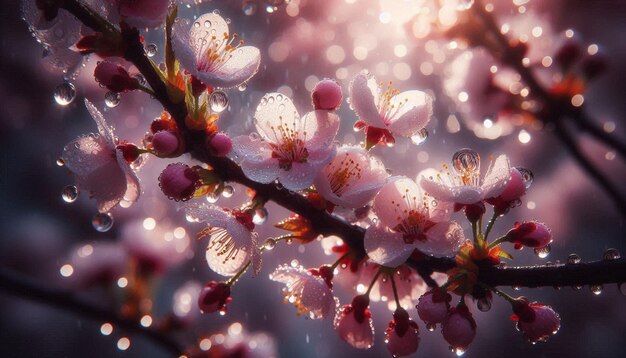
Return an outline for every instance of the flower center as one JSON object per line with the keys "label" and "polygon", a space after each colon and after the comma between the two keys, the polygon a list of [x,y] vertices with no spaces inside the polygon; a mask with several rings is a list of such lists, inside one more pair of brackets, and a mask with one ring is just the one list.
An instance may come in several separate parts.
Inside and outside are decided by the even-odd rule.
{"label": "flower center", "polygon": [[[391,123],[391,119],[395,117],[402,107],[408,103],[408,99],[394,103],[393,98],[399,94],[400,92],[391,86],[393,81],[389,81],[386,90],[382,92],[379,98],[377,106],[379,113],[384,124],[387,126]],[[383,88],[385,83],[381,82],[379,85],[379,88]]]}
{"label": "flower center", "polygon": [[235,245],[235,243],[232,237],[224,228],[213,227],[209,227],[204,229],[198,234],[198,238],[201,239],[207,237],[211,238],[208,248],[208,250],[215,250],[218,257],[223,256],[223,260],[222,263],[225,264],[229,260],[234,260],[240,250]]}
{"label": "flower center", "polygon": [[[233,52],[243,45],[245,41],[241,40],[237,42],[238,36],[237,34],[233,34],[231,39],[227,33],[224,33],[220,40],[216,35],[212,36],[207,45],[202,49],[205,51],[205,55],[200,58],[197,64],[197,70],[204,72],[215,72],[225,65],[233,56]],[[202,41],[207,41],[203,39]],[[232,44],[238,42],[234,45]]]}
{"label": "flower center", "polygon": [[423,241],[427,240],[424,231],[427,224],[427,213],[428,211],[425,197],[423,203],[418,201],[416,196],[411,196],[408,189],[406,189],[405,193],[402,197],[405,203],[405,208],[401,210],[401,204],[394,201],[391,202],[397,214],[397,218],[400,222],[393,229],[394,231],[402,233],[404,241],[409,244],[414,242],[416,240]]}
{"label": "flower center", "polygon": [[305,147],[306,137],[306,131],[299,131],[295,121],[290,125],[286,124],[283,117],[279,116],[280,125],[270,127],[278,143],[270,143],[272,150],[272,157],[278,159],[280,168],[286,170],[290,170],[293,163],[304,163],[308,157],[308,151]]}
{"label": "flower center", "polygon": [[338,162],[336,160],[329,164],[329,168],[327,176],[332,192],[340,198],[343,194],[349,188],[353,181],[361,178],[361,170],[360,165],[350,158],[348,153],[345,153],[344,158]]}

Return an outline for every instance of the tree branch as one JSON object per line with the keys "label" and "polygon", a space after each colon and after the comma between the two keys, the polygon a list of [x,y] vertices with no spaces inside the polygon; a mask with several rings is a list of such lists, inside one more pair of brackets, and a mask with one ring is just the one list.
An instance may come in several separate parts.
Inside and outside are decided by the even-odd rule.
{"label": "tree branch", "polygon": [[177,357],[184,353],[184,349],[182,345],[170,336],[157,331],[153,329],[144,327],[136,320],[123,317],[117,313],[94,305],[77,296],[73,291],[45,286],[23,275],[0,268],[0,292],[10,294],[55,307],[74,313],[83,317],[87,317],[99,322],[109,322],[113,325],[135,334],[143,336],[154,344],[177,356]]}

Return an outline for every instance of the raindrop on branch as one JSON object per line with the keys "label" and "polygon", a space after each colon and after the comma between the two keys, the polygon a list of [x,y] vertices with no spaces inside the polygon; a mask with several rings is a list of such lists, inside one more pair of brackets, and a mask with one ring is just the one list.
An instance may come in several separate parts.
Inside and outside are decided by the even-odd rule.
{"label": "raindrop on branch", "polygon": [[255,209],[254,214],[252,220],[255,225],[261,225],[268,221],[268,210],[264,207],[262,207],[260,208]]}
{"label": "raindrop on branch", "polygon": [[595,295],[600,295],[602,293],[603,287],[602,285],[591,285],[590,287],[590,291]]}
{"label": "raindrop on branch", "polygon": [[569,255],[567,260],[567,264],[577,264],[581,262],[581,257],[578,255],[574,253],[573,253]]}
{"label": "raindrop on branch", "polygon": [[276,245],[276,243],[275,239],[271,238],[269,238],[265,241],[264,246],[265,250],[267,250],[269,251],[274,249]]}
{"label": "raindrop on branch", "polygon": [[540,258],[546,258],[549,254],[551,250],[551,246],[549,244],[545,246],[540,248],[535,248],[534,251],[536,255]]}
{"label": "raindrop on branch", "polygon": [[530,188],[534,180],[534,176],[532,172],[526,168],[516,167],[516,168],[520,173],[522,176],[522,180],[527,190]]}
{"label": "raindrop on branch", "polygon": [[484,312],[488,312],[491,308],[492,304],[491,305],[491,300],[488,298],[485,297],[480,299],[477,302],[477,307],[480,311]]}
{"label": "raindrop on branch", "polygon": [[234,192],[234,188],[232,186],[228,185],[226,185],[223,190],[222,192],[222,196],[225,198],[229,198],[233,196]]}
{"label": "raindrop on branch", "polygon": [[148,57],[152,57],[156,55],[158,49],[156,44],[155,44],[152,43],[145,46],[145,50],[146,54]]}
{"label": "raindrop on branch", "polygon": [[621,258],[621,254],[620,253],[617,249],[613,248],[608,248],[603,255],[603,260],[609,261],[618,260]]}
{"label": "raindrop on branch", "polygon": [[54,98],[56,102],[60,105],[64,106],[68,105],[73,102],[76,96],[76,91],[75,87],[72,83],[68,82],[63,82],[56,87],[54,91]]}

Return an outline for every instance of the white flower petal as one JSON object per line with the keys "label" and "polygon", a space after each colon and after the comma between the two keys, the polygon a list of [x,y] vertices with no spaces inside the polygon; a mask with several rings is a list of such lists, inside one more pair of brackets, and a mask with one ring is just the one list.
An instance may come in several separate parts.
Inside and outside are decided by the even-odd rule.
{"label": "white flower petal", "polygon": [[425,127],[430,120],[432,115],[432,97],[424,92],[415,90],[400,93],[392,98],[389,103],[399,109],[390,120],[388,127],[392,133],[404,136],[412,136]]}
{"label": "white flower petal", "polygon": [[482,186],[483,194],[483,199],[496,197],[504,191],[511,177],[510,172],[510,166],[509,161],[506,155],[499,155],[496,159],[490,166],[484,178]]}
{"label": "white flower petal", "polygon": [[123,154],[120,150],[116,150],[116,156],[117,162],[120,167],[124,173],[126,177],[127,187],[125,192],[123,196],[123,200],[133,203],[137,201],[141,193],[139,178],[124,158]]}
{"label": "white flower petal", "polygon": [[269,158],[262,161],[257,162],[244,160],[241,164],[242,170],[247,177],[252,180],[257,182],[266,184],[271,182],[277,179],[281,172],[285,172],[279,166],[278,160],[274,158]]}
{"label": "white flower petal", "polygon": [[190,29],[191,23],[185,19],[181,19],[172,25],[172,39],[171,41],[173,50],[182,67],[191,73],[192,75],[197,76],[197,67],[196,50],[199,51],[197,47],[198,45],[193,43],[190,34]]}
{"label": "white flower petal", "polygon": [[209,226],[213,226],[225,228],[233,217],[231,215],[218,206],[206,203],[191,202],[181,205],[186,214],[201,222],[206,222]]}
{"label": "white flower petal", "polygon": [[259,139],[246,135],[243,135],[232,138],[233,148],[233,152],[238,156],[245,160],[255,162],[261,162],[271,158],[271,153],[272,151],[268,143]]}
{"label": "white flower petal", "polygon": [[332,145],[337,133],[339,129],[340,119],[336,114],[330,111],[322,110],[316,110],[305,114],[301,119],[302,124],[301,129],[305,135],[306,147],[310,153],[321,149],[325,149]]}
{"label": "white flower petal", "polygon": [[280,126],[285,130],[300,130],[300,117],[294,105],[289,97],[279,93],[268,93],[261,99],[260,103],[257,107],[254,117],[257,130],[262,138],[272,143],[278,144],[283,142],[283,135]]}
{"label": "white flower petal", "polygon": [[381,224],[369,226],[365,232],[364,241],[365,250],[370,260],[380,265],[388,267],[395,267],[404,264],[416,247],[404,242],[402,234],[393,232],[386,230]]}
{"label": "white flower petal", "polygon": [[405,217],[407,212],[411,210],[416,210],[420,212],[424,210],[423,203],[423,193],[420,187],[412,180],[406,177],[391,177],[386,184],[381,189],[374,200],[373,208],[380,221],[386,226],[392,228],[396,227]]}
{"label": "white flower petal", "polygon": [[211,270],[222,276],[235,276],[247,263],[250,260],[251,254],[248,246],[244,247],[238,247],[235,255],[226,255],[221,252],[220,245],[213,243],[217,240],[215,237],[211,237],[206,253],[206,260]]}
{"label": "white flower petal", "polygon": [[220,43],[220,48],[226,47],[224,41],[229,35],[228,23],[219,15],[210,11],[196,19],[191,27],[188,31],[189,35],[190,44],[196,55],[196,60],[198,61],[207,54],[208,49],[216,43]]}
{"label": "white flower petal", "polygon": [[349,88],[350,98],[350,104],[359,118],[360,119],[371,125],[379,127],[384,127],[380,117],[379,111],[376,105],[379,90],[374,78],[365,71],[362,71],[356,75],[350,84]]}
{"label": "white flower petal", "polygon": [[428,229],[425,233],[427,240],[423,241],[416,240],[415,244],[418,249],[426,254],[438,257],[450,257],[456,254],[465,241],[465,239],[462,227],[457,222],[451,221],[453,222],[444,222],[438,223]]}
{"label": "white flower petal", "polygon": [[307,162],[303,163],[292,163],[291,169],[287,171],[280,169],[278,172],[278,179],[285,188],[291,190],[302,190],[307,188],[312,185],[316,176],[325,164],[326,163],[314,163]]}
{"label": "white flower petal", "polygon": [[105,142],[111,149],[115,148],[116,143],[114,131],[114,128],[108,124],[106,120],[102,114],[89,100],[85,99],[85,105],[92,117],[96,123],[100,134],[104,138]]}
{"label": "white flower petal", "polygon": [[207,72],[199,71],[196,76],[204,83],[209,84],[215,87],[228,88],[234,87],[247,81],[257,73],[261,61],[259,48],[249,46],[244,46],[237,49],[232,53],[232,57],[227,60],[218,68],[213,72]]}

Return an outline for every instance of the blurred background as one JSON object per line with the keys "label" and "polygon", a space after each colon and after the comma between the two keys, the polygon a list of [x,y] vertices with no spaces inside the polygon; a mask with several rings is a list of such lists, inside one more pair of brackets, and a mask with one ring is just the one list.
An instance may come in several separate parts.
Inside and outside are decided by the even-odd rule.
{"label": "blurred background", "polygon": [[[514,123],[506,128],[479,123],[478,129],[445,82],[457,79],[452,63],[463,52],[463,45],[449,45],[420,21],[428,0],[390,0],[268,1],[217,0],[200,3],[189,1],[180,6],[180,17],[192,18],[215,9],[231,21],[231,30],[262,51],[261,71],[247,83],[247,88],[228,90],[229,106],[220,117],[219,126],[233,135],[250,133],[254,110],[264,93],[278,91],[292,97],[301,114],[311,110],[310,89],[322,78],[336,78],[344,89],[344,102],[338,113],[342,119],[339,141],[358,144],[362,135],[351,130],[356,117],[345,101],[350,78],[366,68],[381,81],[391,81],[399,91],[414,89],[428,91],[435,96],[435,116],[428,126],[429,136],[420,146],[403,137],[391,148],[375,148],[372,153],[382,158],[391,173],[413,178],[426,167],[441,168],[459,148],[470,147],[482,153],[484,171],[491,156],[506,152],[513,165],[531,169],[535,180],[522,205],[497,222],[494,232],[505,233],[515,221],[535,219],[547,223],[554,235],[551,254],[542,260],[529,249],[514,253],[516,265],[544,264],[547,260],[565,262],[569,254],[576,253],[585,261],[599,260],[607,248],[616,248],[626,254],[624,220],[604,193],[580,169],[550,131],[533,124]],[[4,2],[1,18],[0,86],[0,265],[49,285],[69,287],[63,269],[80,247],[123,240],[126,226],[173,236],[190,248],[178,252],[185,255],[152,281],[154,321],[169,314],[181,302],[174,293],[191,280],[198,285],[220,278],[207,268],[203,255],[205,242],[194,240],[202,225],[187,222],[175,203],[167,201],[157,186],[157,176],[171,160],[148,159],[139,173],[143,188],[142,198],[129,209],[113,209],[114,227],[103,233],[94,230],[91,219],[97,211],[94,202],[82,194],[70,205],[61,198],[63,188],[74,181],[68,170],[55,164],[66,142],[96,129],[83,104],[83,97],[91,100],[115,126],[119,137],[139,144],[151,121],[161,113],[161,107],[145,93],[126,93],[114,109],[105,104],[105,89],[99,88],[92,76],[96,58],[87,61],[71,80],[77,92],[75,101],[63,107],[54,102],[54,89],[65,80],[62,74],[50,70],[42,59],[42,47],[32,38],[20,12],[19,0]],[[281,286],[266,277],[277,265],[296,260],[307,268],[333,262],[316,241],[306,246],[282,244],[264,255],[263,269],[256,279],[247,274],[235,287],[228,314],[193,317],[190,327],[178,334],[183,340],[218,333],[238,333],[242,325],[248,332],[263,331],[281,357],[387,356],[382,335],[391,316],[384,303],[373,304],[376,344],[371,350],[359,351],[339,340],[329,321],[315,321],[296,316],[294,306],[282,303]],[[479,334],[465,356],[554,357],[618,357],[626,348],[622,330],[626,327],[626,298],[615,285],[608,285],[596,296],[586,286],[579,290],[550,288],[507,290],[553,306],[561,314],[562,326],[558,334],[545,343],[529,345],[514,328],[507,303],[496,298],[488,314],[474,310]],[[589,86],[584,96],[586,108],[606,131],[625,139],[626,45],[622,38],[626,30],[626,2],[616,0],[522,1],[493,1],[499,22],[520,18],[529,31],[541,25],[538,41],[548,51],[570,29],[585,47],[593,44],[608,57],[609,70]],[[109,336],[101,333],[102,323],[5,294],[0,286],[0,350],[2,357],[168,357],[167,353],[150,342],[115,329]],[[586,136],[578,139],[587,154],[624,193],[626,166],[614,153]],[[428,332],[420,321],[421,341],[418,356],[452,356],[439,332]],[[268,223],[258,227],[261,239],[280,233],[270,225],[290,214],[270,203]],[[81,288],[81,294],[97,303],[110,304],[110,298],[121,296],[99,288]],[[146,35],[146,44],[157,44],[154,61],[163,61],[163,31],[154,30]],[[243,188],[234,185],[234,196],[218,200],[220,206],[239,206],[246,198]],[[353,296],[347,286],[336,288],[343,305]],[[130,348],[121,350],[119,338],[130,337]],[[118,281],[116,290],[123,290],[125,284]]]}

